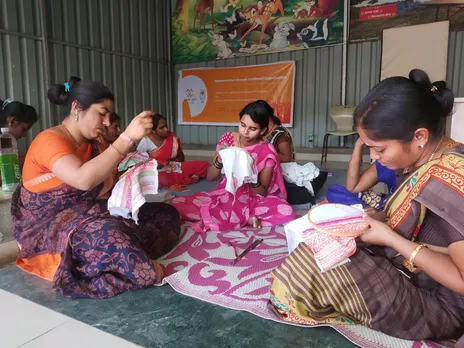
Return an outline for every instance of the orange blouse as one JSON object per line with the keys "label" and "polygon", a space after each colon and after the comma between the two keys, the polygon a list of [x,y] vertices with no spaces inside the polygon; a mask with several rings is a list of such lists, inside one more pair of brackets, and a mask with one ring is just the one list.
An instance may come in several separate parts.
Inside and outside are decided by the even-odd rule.
{"label": "orange blouse", "polygon": [[25,161],[22,174],[23,185],[28,190],[35,193],[43,192],[58,187],[64,183],[60,180],[52,175],[52,168],[56,161],[66,155],[73,154],[80,158],[84,164],[91,159],[92,149],[92,145],[87,142],[83,144],[77,149],[75,149],[70,139],[62,135],[51,130],[46,130],[38,135],[31,144],[26,155]]}

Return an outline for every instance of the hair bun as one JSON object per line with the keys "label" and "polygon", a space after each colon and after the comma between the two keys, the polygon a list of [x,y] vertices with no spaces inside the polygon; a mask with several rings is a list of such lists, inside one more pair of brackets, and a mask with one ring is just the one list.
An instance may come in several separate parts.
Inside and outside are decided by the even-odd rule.
{"label": "hair bun", "polygon": [[58,105],[65,105],[67,101],[68,95],[63,84],[55,84],[49,88],[48,93],[47,93],[49,101],[53,104]]}
{"label": "hair bun", "polygon": [[[65,105],[67,102],[69,94],[70,93],[66,91],[64,84],[55,84],[50,87],[47,94],[48,96],[49,101],[53,104],[58,105]],[[71,76],[67,83],[69,84],[69,89],[72,90],[73,86],[82,80],[79,77]]]}
{"label": "hair bun", "polygon": [[419,86],[430,89],[432,86],[430,79],[427,73],[424,71],[420,69],[414,69],[410,71],[409,75],[409,79],[413,81],[419,85]]}
{"label": "hair bun", "polygon": [[[446,81],[436,81],[432,83],[427,73],[422,70],[418,69],[412,69],[408,77],[413,81],[420,87],[421,87],[426,95],[430,95],[431,94],[434,101],[430,106],[435,110],[437,114],[440,118],[444,118],[450,115],[453,109],[454,101],[454,94],[450,89],[446,87]],[[425,101],[428,99],[426,97]]]}

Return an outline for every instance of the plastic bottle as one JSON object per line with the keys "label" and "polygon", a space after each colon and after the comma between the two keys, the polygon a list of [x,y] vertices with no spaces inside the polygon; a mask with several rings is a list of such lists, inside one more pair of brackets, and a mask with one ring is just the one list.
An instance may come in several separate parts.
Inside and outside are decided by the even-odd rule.
{"label": "plastic bottle", "polygon": [[2,190],[8,192],[13,192],[19,184],[21,178],[19,165],[18,160],[18,151],[16,139],[10,134],[8,128],[1,128],[0,141],[0,167],[2,183]]}
{"label": "plastic bottle", "polygon": [[314,144],[314,137],[312,132],[310,132],[309,134],[308,132],[308,137],[309,147],[312,148],[313,148]]}

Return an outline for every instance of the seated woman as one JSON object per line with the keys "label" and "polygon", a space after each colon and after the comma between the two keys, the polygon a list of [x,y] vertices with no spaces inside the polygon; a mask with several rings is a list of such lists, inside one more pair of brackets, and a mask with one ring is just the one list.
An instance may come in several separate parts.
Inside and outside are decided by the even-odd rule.
{"label": "seated woman", "polygon": [[[9,133],[14,136],[16,140],[18,140],[26,136],[26,134],[37,121],[38,117],[36,110],[31,106],[17,101],[13,101],[9,98],[4,101],[0,100],[0,127],[3,128],[7,127],[9,129]],[[24,160],[24,154],[19,154],[19,163],[22,167]]]}
{"label": "seated woman", "polygon": [[0,128],[8,127],[10,134],[14,136],[16,140],[23,138],[33,125],[38,120],[38,116],[36,110],[32,106],[22,103],[18,101],[12,101],[11,99],[7,99],[4,101],[0,100]]}
{"label": "seated woman", "polygon": [[109,119],[110,124],[109,126],[105,126],[103,130],[102,137],[106,145],[108,146],[118,139],[117,138],[121,135],[121,125],[120,120],[121,120],[118,114],[114,112],[112,112]]}
{"label": "seated woman", "polygon": [[194,183],[206,177],[209,163],[205,161],[191,161],[185,162],[185,157],[182,149],[180,140],[173,132],[168,130],[166,119],[162,114],[155,114],[153,118],[153,131],[141,140],[137,147],[137,152],[147,152],[151,158],[155,158],[160,165],[160,169],[158,177],[160,187],[176,185],[186,185]]}
{"label": "seated woman", "polygon": [[[384,166],[377,161],[369,166],[369,168],[360,175],[360,170],[362,159],[362,153],[364,145],[360,137],[356,142],[351,158],[349,162],[345,182],[345,187],[338,185],[333,185],[329,187],[326,196],[328,202],[333,203],[340,203],[349,205],[360,204],[365,208],[369,209],[382,210],[385,202],[392,193],[396,186],[396,172]],[[382,183],[387,184],[388,194],[381,194],[371,189],[378,183]]]}
{"label": "seated woman", "polygon": [[361,324],[395,337],[410,340],[435,340],[458,339],[464,332],[464,171],[464,145],[443,136],[444,122],[453,109],[454,95],[443,82],[431,83],[426,73],[420,70],[412,70],[408,77],[391,77],[382,81],[367,94],[354,113],[354,124],[364,144],[369,147],[371,158],[399,174],[398,187],[385,206],[388,224],[366,217],[371,229],[360,237],[364,245],[350,258],[350,262],[324,273],[319,270],[310,251],[305,244],[300,244],[284,262],[272,272],[271,301],[283,319],[300,323],[352,323]]}
{"label": "seated woman", "polygon": [[72,77],[65,85],[53,85],[48,92],[49,101],[62,106],[64,120],[60,125],[44,131],[35,138],[27,153],[23,173],[23,181],[13,196],[12,207],[14,234],[21,250],[16,264],[25,271],[53,281],[55,289],[68,298],[108,298],[129,290],[135,290],[152,285],[162,279],[162,268],[154,260],[171,250],[177,242],[180,231],[180,220],[178,212],[172,206],[162,203],[145,204],[139,213],[140,221],[138,226],[133,221],[110,216],[107,209],[107,193],[112,188],[114,169],[135,142],[148,134],[152,127],[152,112],[146,111],[135,117],[125,131],[107,149],[96,139],[102,135],[104,126],[108,126],[114,99],[113,95],[105,86],[95,82]]}
{"label": "seated woman", "polygon": [[184,220],[195,221],[194,230],[199,231],[213,230],[218,231],[226,231],[236,229],[248,225],[255,227],[281,225],[294,219],[295,213],[290,205],[285,201],[286,193],[278,157],[272,145],[262,140],[262,136],[266,133],[269,116],[264,108],[257,101],[247,105],[240,113],[239,132],[231,132],[223,134],[218,142],[211,166],[208,169],[208,180],[213,181],[220,177],[223,164],[218,152],[225,147],[239,147],[248,151],[256,163],[258,171],[258,182],[254,184],[244,184],[237,189],[235,197],[225,189],[227,181],[225,177],[221,179],[216,188],[210,192],[201,192],[189,197],[178,197],[172,200],[171,204],[176,207]]}
{"label": "seated woman", "polygon": [[[281,164],[287,163],[283,165],[285,172],[293,182],[287,182],[290,180],[284,180],[287,193],[287,201],[291,204],[298,204],[315,203],[315,197],[326,182],[328,174],[326,171],[319,171],[314,165],[308,164],[304,166],[296,164],[296,153],[292,136],[289,130],[283,126],[279,118],[274,115],[274,111],[271,106],[264,101],[259,101],[268,111],[269,117],[268,132],[265,139],[274,146],[278,154]],[[307,180],[302,187],[294,183],[302,180],[294,176],[295,172],[312,179]],[[292,163],[294,164],[291,166],[287,164]]]}

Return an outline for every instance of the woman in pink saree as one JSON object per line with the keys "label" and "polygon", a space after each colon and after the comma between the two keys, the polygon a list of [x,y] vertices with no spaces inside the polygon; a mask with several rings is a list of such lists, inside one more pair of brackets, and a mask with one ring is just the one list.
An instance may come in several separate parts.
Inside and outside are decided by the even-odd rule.
{"label": "woman in pink saree", "polygon": [[286,193],[279,160],[276,152],[273,146],[262,140],[262,136],[266,133],[269,116],[266,109],[262,108],[260,103],[254,102],[247,105],[240,114],[239,132],[229,132],[222,135],[217,145],[215,154],[212,163],[208,168],[207,179],[213,181],[220,177],[223,166],[219,151],[226,147],[240,147],[247,151],[254,160],[258,170],[258,180],[256,184],[244,184],[237,189],[235,196],[226,190],[226,176],[222,177],[216,188],[210,192],[202,192],[186,197],[178,197],[172,200],[171,204],[178,210],[183,220],[194,222],[193,229],[198,232],[203,232],[208,230],[219,231],[227,231],[237,229],[247,225],[252,227],[273,226],[287,223],[295,218],[295,213],[293,209],[286,201]]}

